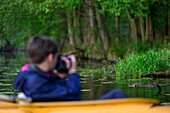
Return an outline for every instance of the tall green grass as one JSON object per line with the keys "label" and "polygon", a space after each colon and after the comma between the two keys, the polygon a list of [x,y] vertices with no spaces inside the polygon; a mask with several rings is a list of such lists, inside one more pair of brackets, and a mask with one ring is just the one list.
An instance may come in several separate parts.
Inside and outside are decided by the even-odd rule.
{"label": "tall green grass", "polygon": [[150,49],[149,51],[145,52],[138,53],[134,54],[130,54],[129,56],[125,57],[125,59],[123,60],[119,60],[116,66],[115,65],[115,69],[117,77],[118,78],[135,78],[139,78],[141,74],[142,75],[147,74],[155,72],[159,72],[167,70],[169,70],[169,63],[170,62],[161,60],[163,59],[167,60],[170,55],[170,51],[167,49]]}

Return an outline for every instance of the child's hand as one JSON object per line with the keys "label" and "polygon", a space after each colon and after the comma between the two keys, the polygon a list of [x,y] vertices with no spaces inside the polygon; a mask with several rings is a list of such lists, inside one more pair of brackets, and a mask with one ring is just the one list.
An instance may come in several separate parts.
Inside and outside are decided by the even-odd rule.
{"label": "child's hand", "polygon": [[[69,57],[67,58],[63,56],[62,59],[66,64],[67,70],[68,68],[68,73],[69,75],[76,72],[76,57],[74,55],[70,55],[66,57]],[[72,59],[71,60],[71,64],[70,61],[68,58]]]}
{"label": "child's hand", "polygon": [[[58,77],[62,78],[66,78],[67,76],[76,72],[76,59],[74,55],[70,55],[66,57],[69,57],[67,58],[63,56],[62,59],[66,64],[67,70],[68,68],[68,73],[62,73],[56,71],[58,70],[54,70],[54,73],[58,75]],[[71,64],[70,61],[68,58],[72,59],[71,60]]]}
{"label": "child's hand", "polygon": [[[72,67],[69,67],[69,71],[68,74],[72,74],[76,72],[76,57],[74,55],[70,55],[68,56],[71,60],[72,64],[68,65],[70,66]],[[70,62],[69,61],[69,63],[70,63]]]}
{"label": "child's hand", "polygon": [[54,74],[56,74],[59,78],[63,78],[62,79],[67,77],[68,75],[68,73],[60,73],[56,71],[58,70],[54,70]]}

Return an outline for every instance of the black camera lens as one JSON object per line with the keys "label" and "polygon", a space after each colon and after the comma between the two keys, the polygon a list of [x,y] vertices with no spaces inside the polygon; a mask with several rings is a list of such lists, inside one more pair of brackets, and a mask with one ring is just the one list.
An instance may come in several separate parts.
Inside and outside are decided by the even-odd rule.
{"label": "black camera lens", "polygon": [[[63,73],[68,73],[69,70],[66,66],[65,60],[64,62],[61,58],[63,57],[59,54],[58,55],[57,63],[55,68],[58,72]],[[68,58],[69,62],[70,60],[70,65],[72,64],[71,59],[66,56],[64,57]],[[70,66],[70,67],[71,67],[72,66]]]}

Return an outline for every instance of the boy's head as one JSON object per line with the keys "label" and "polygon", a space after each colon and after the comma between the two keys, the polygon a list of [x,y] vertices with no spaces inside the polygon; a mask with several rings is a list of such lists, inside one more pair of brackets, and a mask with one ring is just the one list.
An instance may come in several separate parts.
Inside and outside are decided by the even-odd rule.
{"label": "boy's head", "polygon": [[30,62],[34,64],[39,64],[43,62],[50,53],[52,53],[55,57],[55,55],[58,51],[58,45],[56,41],[47,37],[43,36],[34,36],[36,37],[32,37],[28,43],[27,47],[27,51]]}

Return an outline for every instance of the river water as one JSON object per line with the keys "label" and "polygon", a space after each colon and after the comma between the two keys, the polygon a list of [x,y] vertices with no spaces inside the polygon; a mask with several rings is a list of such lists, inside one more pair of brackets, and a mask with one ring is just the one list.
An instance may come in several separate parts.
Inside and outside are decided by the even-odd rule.
{"label": "river water", "polygon": [[[97,61],[77,59],[78,65],[77,70],[80,75],[81,79],[82,87],[82,100],[91,100],[96,99],[100,97],[109,91],[116,88],[120,89],[125,92],[128,97],[131,98],[152,98],[157,99],[161,102],[163,103],[170,102],[170,79],[166,79],[152,80],[151,78],[137,79],[125,79],[117,80],[116,77],[114,69],[114,63],[103,61]],[[14,90],[14,82],[15,78],[20,71],[22,66],[29,63],[27,57],[26,53],[1,53],[0,56],[0,94],[12,95],[16,95],[18,92]],[[161,88],[161,89],[157,87],[153,88],[143,87],[129,87],[130,84],[138,84],[142,85],[149,84],[158,84]]]}

